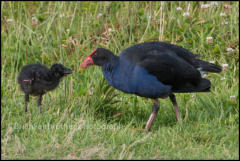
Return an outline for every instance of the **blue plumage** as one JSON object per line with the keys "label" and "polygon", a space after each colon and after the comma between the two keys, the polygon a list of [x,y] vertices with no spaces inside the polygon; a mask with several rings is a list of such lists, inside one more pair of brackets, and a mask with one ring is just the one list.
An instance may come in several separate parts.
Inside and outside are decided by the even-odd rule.
{"label": "blue plumage", "polygon": [[112,61],[103,65],[102,68],[103,73],[105,78],[109,84],[115,88],[127,93],[134,94],[144,97],[151,98],[157,98],[166,97],[172,92],[171,90],[171,86],[169,85],[165,85],[162,83],[158,81],[156,77],[150,74],[142,67],[141,66],[132,64],[131,62],[120,56],[120,59],[116,59],[114,62]]}

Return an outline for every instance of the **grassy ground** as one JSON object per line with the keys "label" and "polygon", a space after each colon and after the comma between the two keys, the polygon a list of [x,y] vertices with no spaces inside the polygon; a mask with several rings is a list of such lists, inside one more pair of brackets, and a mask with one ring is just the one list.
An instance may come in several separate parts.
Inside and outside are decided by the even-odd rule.
{"label": "grassy ground", "polygon": [[[239,57],[239,2],[204,2],[211,5],[202,6],[203,2],[65,2],[1,2],[1,126],[1,159],[8,159],[239,159]],[[195,53],[201,54],[203,60],[212,61],[219,65],[228,64],[220,74],[207,74],[207,78],[212,81],[212,91],[208,93],[186,94],[177,94],[177,99],[183,120],[182,124],[178,124],[170,99],[160,100],[161,108],[150,132],[144,132],[144,127],[151,112],[152,100],[122,93],[108,86],[104,79],[100,67],[91,67],[85,70],[80,70],[80,65],[86,55],[97,47],[105,47],[118,54],[124,49],[134,44],[153,40],[167,41],[184,47]],[[45,95],[43,101],[43,114],[39,114],[36,104],[37,98],[31,97],[29,105],[29,113],[24,113],[24,94],[20,91],[16,77],[23,65],[37,62],[50,66],[54,63],[59,62],[74,70],[73,74],[63,79],[59,87]]]}

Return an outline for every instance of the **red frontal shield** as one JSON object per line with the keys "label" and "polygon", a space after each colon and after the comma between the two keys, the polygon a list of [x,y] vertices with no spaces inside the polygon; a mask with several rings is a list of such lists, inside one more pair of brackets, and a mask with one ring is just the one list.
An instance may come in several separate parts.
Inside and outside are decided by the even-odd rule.
{"label": "red frontal shield", "polygon": [[94,63],[91,57],[92,55],[96,50],[96,49],[92,52],[90,53],[92,54],[90,54],[85,58],[80,67],[84,69],[85,68],[89,66],[94,65]]}

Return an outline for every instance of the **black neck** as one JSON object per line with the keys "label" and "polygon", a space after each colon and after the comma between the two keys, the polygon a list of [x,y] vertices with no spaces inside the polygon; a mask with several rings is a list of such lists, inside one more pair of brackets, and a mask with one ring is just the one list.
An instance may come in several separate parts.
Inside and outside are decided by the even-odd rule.
{"label": "black neck", "polygon": [[109,55],[109,61],[102,66],[103,70],[107,72],[112,72],[114,68],[118,65],[119,61],[119,57],[114,55],[113,53],[110,57]]}

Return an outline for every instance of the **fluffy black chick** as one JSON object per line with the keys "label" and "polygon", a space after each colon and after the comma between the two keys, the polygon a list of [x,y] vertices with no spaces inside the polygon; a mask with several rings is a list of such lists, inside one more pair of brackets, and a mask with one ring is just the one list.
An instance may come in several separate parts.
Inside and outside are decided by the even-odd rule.
{"label": "fluffy black chick", "polygon": [[72,73],[72,69],[67,68],[61,64],[53,64],[50,69],[40,64],[28,64],[30,65],[25,65],[18,76],[18,83],[19,83],[22,90],[25,94],[25,112],[27,112],[27,104],[29,100],[29,95],[39,96],[38,103],[37,101],[37,106],[39,106],[39,110],[41,114],[41,108],[42,96],[47,92],[56,88],[57,87],[59,83],[61,78],[67,75]]}

